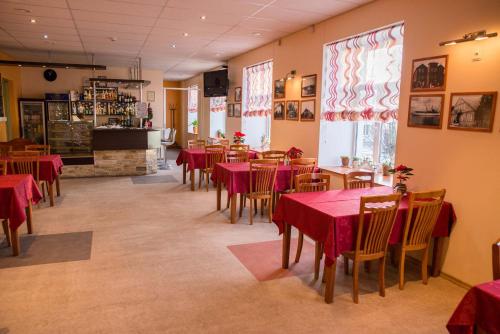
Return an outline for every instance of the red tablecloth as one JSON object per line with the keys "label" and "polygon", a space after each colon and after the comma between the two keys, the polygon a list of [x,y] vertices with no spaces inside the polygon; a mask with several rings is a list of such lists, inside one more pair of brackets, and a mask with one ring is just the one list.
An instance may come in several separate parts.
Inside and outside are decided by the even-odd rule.
{"label": "red tablecloth", "polygon": [[[57,175],[62,174],[63,163],[61,159],[60,155],[44,155],[39,157],[40,164],[39,175],[41,181],[47,181],[52,184],[54,181]],[[0,160],[5,160],[9,162],[13,159],[12,158],[6,157],[1,157]],[[10,167],[9,165],[9,173],[10,171]]]}
{"label": "red tablecloth", "polygon": [[469,290],[455,310],[447,325],[448,333],[455,334],[473,334],[475,325],[490,334],[500,334],[500,280],[494,281],[478,285]]}
{"label": "red tablecloth", "polygon": [[42,197],[40,191],[31,175],[20,175],[14,175],[0,176],[0,219],[9,219],[10,227],[15,230],[27,219],[25,209],[28,205],[30,198],[33,203],[38,203]]}
{"label": "red tablecloth", "polygon": [[[250,165],[247,161],[243,163],[221,163],[217,164],[211,177],[212,181],[216,183],[219,179],[226,186],[229,196],[235,193],[248,193],[250,190]],[[278,168],[275,185],[275,191],[282,191],[286,190],[290,187],[291,169],[290,165],[279,165]]]}
{"label": "red tablecloth", "polygon": [[[183,163],[187,163],[187,170],[190,171],[194,169],[201,169],[205,168],[205,149],[194,148],[196,149],[182,149],[179,154],[176,160],[176,165],[182,165]],[[249,159],[257,159],[257,151],[248,150]]]}
{"label": "red tablecloth", "polygon": [[[281,196],[272,219],[279,228],[279,234],[283,233],[285,222],[297,228],[314,240],[325,243],[324,251],[329,264],[344,251],[354,250],[361,196],[389,194],[394,191],[389,187],[376,187],[374,188],[347,190],[336,190],[320,193],[303,193],[289,194]],[[442,209],[432,236],[439,237],[449,236],[452,225],[456,219],[452,204],[445,202]],[[390,239],[390,243],[398,243],[402,238],[408,205],[408,198],[402,198],[396,220]]]}

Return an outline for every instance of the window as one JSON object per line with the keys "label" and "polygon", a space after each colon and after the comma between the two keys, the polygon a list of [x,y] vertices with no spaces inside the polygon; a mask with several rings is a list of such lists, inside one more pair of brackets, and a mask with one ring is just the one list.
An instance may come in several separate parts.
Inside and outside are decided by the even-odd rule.
{"label": "window", "polygon": [[[324,49],[319,162],[324,165],[338,165],[341,155],[355,156],[379,164],[386,161],[394,162],[395,146],[397,127],[404,28],[402,23],[393,26],[325,45]],[[350,140],[338,136],[348,136]],[[342,148],[338,147],[340,143],[344,144]]]}
{"label": "window", "polygon": [[198,122],[198,88],[197,84],[189,87],[188,92],[188,133],[194,133],[193,124],[194,121]]}
{"label": "window", "polygon": [[246,139],[245,143],[249,145],[253,148],[267,148],[269,144],[271,127],[272,91],[272,72],[273,64],[271,60],[267,62],[244,68],[243,73],[243,79],[242,100],[243,104],[242,123],[242,132],[246,134]]}
{"label": "window", "polygon": [[226,128],[226,97],[225,96],[221,97],[210,97],[210,137],[215,138],[217,137],[218,132],[225,134]]}

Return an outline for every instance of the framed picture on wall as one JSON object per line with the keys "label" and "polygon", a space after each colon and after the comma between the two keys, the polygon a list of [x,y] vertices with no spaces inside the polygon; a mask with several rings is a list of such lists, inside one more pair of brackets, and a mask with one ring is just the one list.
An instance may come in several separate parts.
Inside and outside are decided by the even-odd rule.
{"label": "framed picture on wall", "polygon": [[282,79],[278,79],[280,80],[275,80],[274,85],[274,98],[277,99],[284,99],[286,96],[286,80]]}
{"label": "framed picture on wall", "polygon": [[274,119],[277,120],[284,120],[285,118],[285,102],[283,101],[276,101],[278,102],[274,102],[273,111]]}
{"label": "framed picture on wall", "polygon": [[409,103],[408,127],[418,127],[438,129],[442,129],[442,123],[444,107],[444,102],[445,94],[430,94],[428,95],[411,95]]}
{"label": "framed picture on wall", "polygon": [[234,104],[227,104],[227,116],[230,117],[234,117]]}
{"label": "framed picture on wall", "polygon": [[234,95],[235,102],[241,102],[242,96],[242,88],[240,87],[236,87],[235,90],[235,97]]}
{"label": "framed picture on wall", "polygon": [[314,121],[315,119],[315,101],[316,100],[313,99],[309,100],[302,100],[300,103],[300,121]]}
{"label": "framed picture on wall", "polygon": [[439,56],[416,59],[413,60],[412,67],[412,73],[411,90],[412,92],[433,91],[444,91],[446,87],[447,66],[448,58],[448,54]]}
{"label": "framed picture on wall", "polygon": [[234,111],[234,117],[241,117],[241,103],[236,103],[233,105]]}
{"label": "framed picture on wall", "polygon": [[147,102],[155,102],[155,91],[147,91]]}
{"label": "framed picture on wall", "polygon": [[298,121],[299,119],[299,101],[293,100],[289,101],[286,101],[286,118],[287,120],[291,120]]}
{"label": "framed picture on wall", "polygon": [[492,132],[497,98],[497,92],[478,92],[474,93],[452,93],[450,97],[450,106],[448,122],[448,129],[488,132]]}
{"label": "framed picture on wall", "polygon": [[303,76],[301,82],[301,97],[315,97],[316,95],[316,86],[317,76],[318,75],[315,74],[311,75]]}

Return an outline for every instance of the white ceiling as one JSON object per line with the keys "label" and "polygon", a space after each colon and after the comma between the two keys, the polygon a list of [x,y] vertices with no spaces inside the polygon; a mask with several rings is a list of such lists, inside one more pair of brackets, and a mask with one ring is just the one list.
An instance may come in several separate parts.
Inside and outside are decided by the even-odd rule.
{"label": "white ceiling", "polygon": [[[0,50],[19,60],[90,63],[92,53],[95,57],[95,63],[110,66],[130,66],[137,57],[141,57],[144,68],[162,69],[169,80],[181,80],[223,64],[227,59],[272,41],[308,26],[373,0],[0,0]],[[35,19],[36,23],[31,23],[30,19]],[[204,21],[200,16],[207,16]],[[190,34],[185,38],[184,33]]]}

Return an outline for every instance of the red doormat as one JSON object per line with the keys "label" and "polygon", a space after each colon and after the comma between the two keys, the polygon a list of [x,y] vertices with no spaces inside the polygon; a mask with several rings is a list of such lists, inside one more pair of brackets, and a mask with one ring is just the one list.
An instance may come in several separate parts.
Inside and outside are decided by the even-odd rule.
{"label": "red doormat", "polygon": [[269,241],[228,246],[229,249],[238,259],[254,276],[258,281],[265,281],[293,276],[297,276],[308,275],[314,272],[314,245],[304,240],[301,257],[299,263],[294,262],[297,244],[297,239],[292,239],[291,244],[289,269],[281,269],[282,259],[282,240]]}

